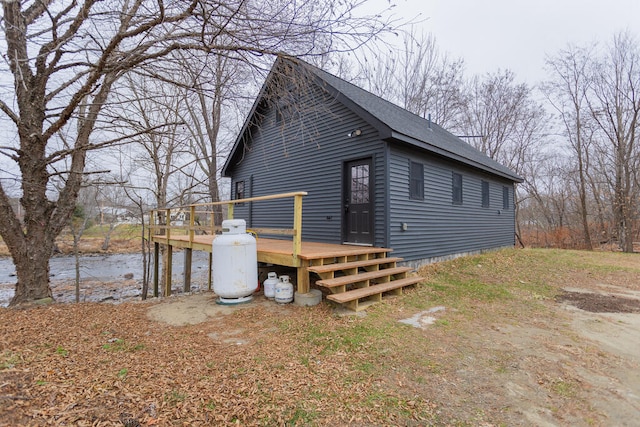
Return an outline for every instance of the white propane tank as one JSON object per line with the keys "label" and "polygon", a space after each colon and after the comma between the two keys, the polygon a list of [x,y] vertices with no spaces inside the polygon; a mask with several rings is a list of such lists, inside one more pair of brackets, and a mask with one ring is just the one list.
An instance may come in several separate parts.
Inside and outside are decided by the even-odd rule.
{"label": "white propane tank", "polygon": [[221,304],[235,304],[250,301],[254,292],[257,288],[258,283],[257,260],[257,247],[255,238],[251,235],[246,233],[246,222],[240,219],[222,221],[222,234],[216,237],[212,243],[213,257],[212,263],[213,277],[213,289],[219,298],[217,302]]}
{"label": "white propane tank", "polygon": [[275,287],[279,280],[277,274],[274,272],[268,272],[268,278],[263,282],[264,296],[269,299],[275,299]]}
{"label": "white propane tank", "polygon": [[290,281],[289,275],[281,275],[279,282],[275,286],[275,302],[282,304],[289,303],[293,301],[294,291],[293,285]]}

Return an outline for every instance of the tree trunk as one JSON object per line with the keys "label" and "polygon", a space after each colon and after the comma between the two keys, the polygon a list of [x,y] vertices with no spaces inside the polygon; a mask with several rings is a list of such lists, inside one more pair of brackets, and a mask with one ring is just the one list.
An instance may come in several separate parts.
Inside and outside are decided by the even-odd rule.
{"label": "tree trunk", "polygon": [[85,215],[85,218],[78,224],[74,224],[73,219],[71,220],[70,226],[73,236],[73,251],[75,263],[75,302],[78,303],[80,302],[80,284],[81,280],[80,267],[81,267],[79,246],[81,238],[87,225],[88,219]]}
{"label": "tree trunk", "polygon": [[17,282],[14,296],[9,305],[15,305],[45,298],[53,298],[51,290],[49,286],[49,277],[50,269],[49,262],[52,250],[51,245],[45,240],[36,243],[34,242],[26,245],[26,251],[24,254],[14,255],[14,263],[16,267]]}
{"label": "tree trunk", "polygon": [[582,157],[582,153],[578,153],[579,171],[579,188],[580,210],[581,219],[583,230],[585,249],[592,251],[593,249],[589,226],[587,202],[586,181],[584,170],[584,165]]}
{"label": "tree trunk", "polygon": [[[218,181],[214,171],[209,176],[209,191],[212,202],[216,202],[220,201],[218,186]],[[214,224],[216,227],[222,225],[223,217],[222,205],[213,205],[214,219]]]}
{"label": "tree trunk", "polygon": [[75,263],[75,302],[78,303],[80,302],[80,283],[81,279],[80,268],[81,267],[79,251],[79,239],[74,238],[74,242],[73,247]]}
{"label": "tree trunk", "polygon": [[101,249],[106,252],[109,248],[111,235],[115,228],[115,223],[112,222],[109,224],[109,228],[105,235]]}
{"label": "tree trunk", "polygon": [[[148,260],[149,256],[149,242],[151,241],[151,237],[150,233],[147,239],[145,236],[145,231],[150,230],[145,228],[144,217],[144,213],[141,208],[142,227],[141,236],[141,243],[142,265],[143,275],[142,284],[141,299],[146,301],[148,292],[149,284],[149,269],[148,271],[149,264]],[[140,206],[142,206],[142,202],[140,202]]]}
{"label": "tree trunk", "polygon": [[624,205],[621,210],[621,218],[619,222],[619,242],[621,250],[626,253],[634,253],[633,240],[633,229],[632,224],[633,222],[629,214],[629,205]]}

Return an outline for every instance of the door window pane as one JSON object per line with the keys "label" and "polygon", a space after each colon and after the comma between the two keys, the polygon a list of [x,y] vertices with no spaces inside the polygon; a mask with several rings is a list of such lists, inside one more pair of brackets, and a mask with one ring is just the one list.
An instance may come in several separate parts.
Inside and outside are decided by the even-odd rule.
{"label": "door window pane", "polygon": [[351,203],[358,204],[369,203],[369,165],[366,164],[362,165],[351,166]]}

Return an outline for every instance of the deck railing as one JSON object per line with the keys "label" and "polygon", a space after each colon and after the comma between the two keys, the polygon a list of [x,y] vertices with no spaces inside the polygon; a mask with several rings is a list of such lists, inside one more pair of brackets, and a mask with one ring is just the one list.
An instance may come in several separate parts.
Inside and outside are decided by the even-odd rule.
{"label": "deck railing", "polygon": [[297,259],[301,251],[302,237],[302,199],[308,192],[292,192],[278,194],[216,202],[195,204],[170,208],[155,209],[150,211],[149,228],[152,235],[156,238],[161,235],[168,245],[172,236],[187,235],[190,244],[193,244],[195,233],[209,234],[213,235],[220,230],[220,226],[216,226],[214,221],[216,213],[214,209],[206,209],[218,206],[227,206],[227,219],[234,219],[234,208],[236,204],[291,198],[294,199],[293,228],[251,228],[252,231],[259,235],[263,234],[268,235],[292,236],[293,258]]}

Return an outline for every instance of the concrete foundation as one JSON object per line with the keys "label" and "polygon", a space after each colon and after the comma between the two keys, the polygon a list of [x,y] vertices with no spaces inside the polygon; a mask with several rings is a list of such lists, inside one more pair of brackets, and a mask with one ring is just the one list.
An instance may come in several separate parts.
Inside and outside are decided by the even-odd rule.
{"label": "concrete foundation", "polygon": [[322,292],[317,289],[311,289],[310,292],[302,294],[298,292],[295,292],[294,297],[294,304],[300,306],[314,306],[320,303],[322,299]]}

